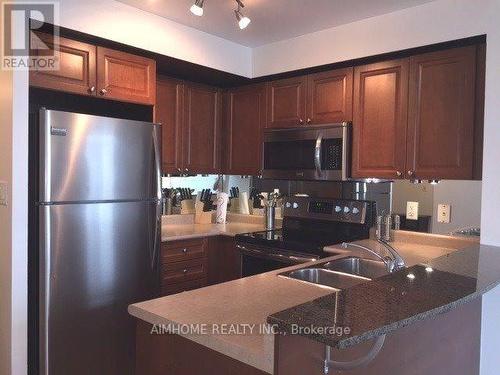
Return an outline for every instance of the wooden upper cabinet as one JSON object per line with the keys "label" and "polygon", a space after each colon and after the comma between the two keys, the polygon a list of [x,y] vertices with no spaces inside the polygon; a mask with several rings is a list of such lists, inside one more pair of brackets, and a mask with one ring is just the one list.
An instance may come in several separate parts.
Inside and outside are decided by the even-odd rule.
{"label": "wooden upper cabinet", "polygon": [[54,54],[58,62],[58,70],[30,70],[30,85],[55,90],[84,95],[95,95],[96,81],[96,47],[91,45],[60,37],[57,47],[54,44],[53,36],[47,34],[36,32],[31,32],[31,46],[42,44],[53,50],[56,47],[60,50]]}
{"label": "wooden upper cabinet", "polygon": [[156,88],[155,122],[161,123],[162,168],[162,173],[180,173],[182,166],[182,129],[184,84],[181,81],[160,77],[157,81]]}
{"label": "wooden upper cabinet", "polygon": [[353,68],[346,68],[309,75],[307,81],[307,116],[306,123],[317,124],[333,123],[347,121],[352,121]]}
{"label": "wooden upper cabinet", "polygon": [[219,152],[220,122],[220,115],[221,106],[220,93],[217,88],[193,84],[186,84],[185,88],[184,117],[183,130],[184,172],[193,173],[218,173],[220,158]]}
{"label": "wooden upper cabinet", "polygon": [[262,145],[262,135],[266,117],[265,85],[253,85],[236,89],[230,90],[224,95],[224,109],[225,113],[224,130],[224,142],[225,146],[224,165],[224,172],[228,174],[239,175],[258,175],[261,173]]}
{"label": "wooden upper cabinet", "polygon": [[406,152],[407,114],[408,90],[408,77],[409,63],[408,58],[356,67],[354,71],[353,138],[353,152],[352,175],[355,178],[371,177],[394,178],[404,177]]}
{"label": "wooden upper cabinet", "polygon": [[475,92],[476,78],[476,46],[470,46],[414,56],[410,58],[409,109],[408,166],[409,170],[416,178],[471,179],[473,175],[474,143]]}
{"label": "wooden upper cabinet", "polygon": [[306,108],[306,94],[307,76],[302,76],[292,78],[269,82],[267,87],[268,107],[267,127],[274,128],[298,127],[305,122]]}
{"label": "wooden upper cabinet", "polygon": [[110,99],[152,105],[155,103],[156,65],[155,61],[147,58],[101,47],[97,47],[97,88],[98,96]]}

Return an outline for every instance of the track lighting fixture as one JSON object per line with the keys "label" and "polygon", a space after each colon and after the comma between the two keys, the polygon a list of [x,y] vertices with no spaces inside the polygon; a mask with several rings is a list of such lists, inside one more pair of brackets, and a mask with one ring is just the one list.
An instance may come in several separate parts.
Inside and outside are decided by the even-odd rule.
{"label": "track lighting fixture", "polygon": [[203,6],[204,0],[195,0],[195,3],[191,6],[190,10],[194,15],[198,16],[202,16],[203,14]]}
{"label": "track lighting fixture", "polygon": [[[244,29],[250,24],[251,20],[242,13],[241,9],[245,7],[243,0],[235,0],[237,4],[237,8],[234,12],[240,29]],[[194,4],[191,6],[190,10],[194,15],[199,16],[203,16],[203,10],[204,0],[195,0]]]}
{"label": "track lighting fixture", "polygon": [[251,21],[248,17],[244,16],[240,9],[244,7],[244,3],[240,0],[235,0],[237,4],[237,8],[234,12],[239,25],[240,29],[244,29],[249,25]]}

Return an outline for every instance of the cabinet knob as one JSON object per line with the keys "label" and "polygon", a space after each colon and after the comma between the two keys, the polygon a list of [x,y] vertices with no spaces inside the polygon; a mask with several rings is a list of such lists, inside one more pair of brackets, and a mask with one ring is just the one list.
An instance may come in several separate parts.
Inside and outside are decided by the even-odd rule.
{"label": "cabinet knob", "polygon": [[183,272],[185,274],[189,271],[186,269],[184,269]]}
{"label": "cabinet knob", "polygon": [[301,124],[305,123],[304,122],[304,121],[301,117],[299,120],[300,125]]}
{"label": "cabinet knob", "polygon": [[187,253],[187,249],[185,247],[182,251],[183,253]]}
{"label": "cabinet knob", "polygon": [[108,91],[104,88],[100,90],[99,93],[101,96],[102,96],[106,95]]}
{"label": "cabinet knob", "polygon": [[308,120],[306,120],[308,124],[309,124],[313,121],[309,118],[306,119]]}
{"label": "cabinet knob", "polygon": [[402,172],[400,171],[396,171],[396,175],[399,177],[403,176],[402,175]]}
{"label": "cabinet knob", "polygon": [[96,87],[95,86],[91,86],[90,88],[89,86],[88,92],[92,94],[96,91]]}
{"label": "cabinet knob", "polygon": [[414,175],[414,171],[410,170],[408,171],[407,172],[408,176],[413,176]]}

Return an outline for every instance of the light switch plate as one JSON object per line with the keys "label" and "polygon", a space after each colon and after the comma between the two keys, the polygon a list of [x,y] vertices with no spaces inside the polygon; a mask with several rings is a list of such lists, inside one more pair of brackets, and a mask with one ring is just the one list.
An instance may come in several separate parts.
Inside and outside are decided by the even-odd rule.
{"label": "light switch plate", "polygon": [[419,202],[415,202],[407,201],[407,203],[406,218],[409,220],[418,220]]}
{"label": "light switch plate", "polygon": [[450,215],[451,211],[451,206],[448,204],[438,204],[437,213],[437,221],[440,223],[450,223],[451,219]]}
{"label": "light switch plate", "polygon": [[2,181],[0,181],[0,205],[6,206],[8,205],[8,201],[7,196],[8,198],[8,186],[6,182]]}

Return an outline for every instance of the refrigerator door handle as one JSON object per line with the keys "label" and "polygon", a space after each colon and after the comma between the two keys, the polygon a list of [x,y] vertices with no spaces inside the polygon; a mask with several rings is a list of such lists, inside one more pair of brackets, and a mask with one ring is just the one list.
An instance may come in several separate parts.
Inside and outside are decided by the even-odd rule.
{"label": "refrigerator door handle", "polygon": [[39,354],[40,358],[39,367],[40,375],[49,375],[49,317],[51,292],[50,288],[51,268],[51,228],[50,211],[48,206],[41,206],[40,211],[40,232],[42,235],[40,238],[40,269],[39,280],[40,284],[39,295],[40,306],[39,313],[40,328],[39,347]]}
{"label": "refrigerator door handle", "polygon": [[152,258],[151,261],[152,262],[151,266],[154,271],[157,267],[159,254],[160,253],[161,231],[162,200],[161,177],[161,156],[159,144],[159,138],[158,134],[159,130],[159,125],[155,125],[153,128],[154,158],[156,181],[156,197],[157,199],[156,206],[155,225]]}
{"label": "refrigerator door handle", "polygon": [[161,180],[162,176],[161,171],[161,156],[159,144],[159,138],[158,134],[159,130],[159,126],[155,125],[153,128],[153,133],[154,163],[156,179],[156,198],[161,201],[162,197]]}

